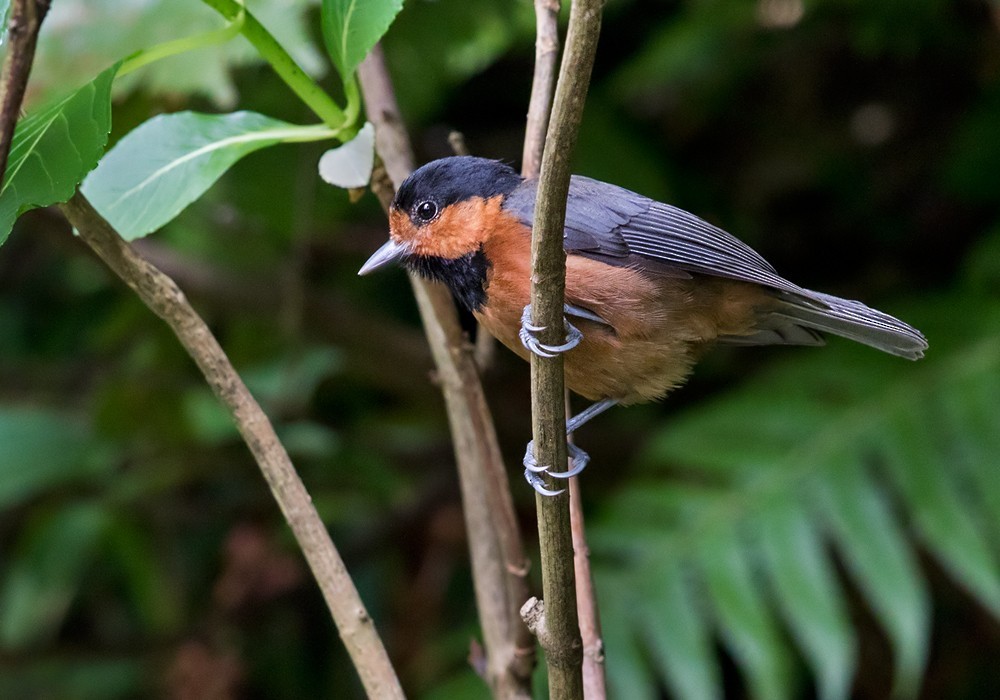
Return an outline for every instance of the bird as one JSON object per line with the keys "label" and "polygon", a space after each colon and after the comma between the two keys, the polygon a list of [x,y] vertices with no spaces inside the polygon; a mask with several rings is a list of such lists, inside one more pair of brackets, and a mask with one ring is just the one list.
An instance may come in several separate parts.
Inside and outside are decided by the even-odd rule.
{"label": "bird", "polygon": [[[389,209],[389,239],[359,269],[361,276],[396,263],[424,278],[443,282],[486,330],[519,356],[563,354],[567,388],[594,403],[566,422],[570,433],[610,407],[659,400],[687,380],[699,358],[714,345],[824,345],[824,334],[835,334],[909,360],[921,359],[929,344],[922,334],[907,323],[855,301],[806,289],[783,278],[760,254],[734,236],[688,212],[615,185],[578,175],[571,176],[566,208],[563,243],[566,255],[565,310],[567,342],[548,346],[537,339],[539,328],[530,324],[531,237],[538,180],[523,177],[503,161],[471,156],[453,156],[432,161],[415,170],[399,187]],[[563,479],[581,472],[590,458],[578,447],[570,446],[571,469],[556,472],[533,462],[530,443],[524,460],[526,480],[545,496],[562,492],[546,488],[541,473]]]}

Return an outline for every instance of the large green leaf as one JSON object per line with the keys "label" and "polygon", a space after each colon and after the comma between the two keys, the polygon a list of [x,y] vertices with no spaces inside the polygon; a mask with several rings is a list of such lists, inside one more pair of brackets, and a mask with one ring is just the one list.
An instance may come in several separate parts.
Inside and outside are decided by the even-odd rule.
{"label": "large green leaf", "polygon": [[297,126],[252,112],[238,112],[221,115],[181,112],[154,117],[127,134],[104,158],[83,184],[83,192],[124,238],[131,240],[145,235],[163,226],[203,193],[237,161],[253,151],[280,143],[318,140],[332,137],[332,132],[325,127]]}
{"label": "large green leaf", "polygon": [[[66,84],[81,84],[111,62],[157,44],[210,31],[224,25],[219,14],[203,2],[179,2],[175,0],[60,0],[54,2],[44,23],[32,72],[32,93],[42,95],[59,94]],[[179,94],[206,96],[221,109],[232,109],[239,97],[234,81],[234,68],[261,63],[263,59],[247,40],[239,38],[224,44],[206,47],[158,61],[115,81],[112,94],[119,95],[135,90],[154,95],[166,95],[174,102]],[[281,44],[309,75],[321,76],[328,65],[311,35],[311,14],[316,0],[245,0],[246,7]]]}
{"label": "large green leaf", "polygon": [[[647,642],[646,665],[630,661],[625,681],[631,686],[664,678],[677,697],[716,697],[722,693],[710,680],[719,672],[701,629],[711,628],[740,667],[754,698],[786,697],[794,693],[788,664],[793,646],[814,672],[818,696],[831,700],[848,697],[853,684],[857,643],[832,554],[833,550],[886,634],[896,661],[895,693],[910,698],[917,692],[928,654],[931,616],[928,586],[913,549],[916,539],[952,577],[997,618],[1000,591],[995,534],[1000,531],[1000,487],[996,487],[1000,377],[1000,302],[978,295],[927,304],[919,324],[932,340],[933,352],[920,364],[905,363],[853,345],[805,352],[730,395],[677,415],[650,442],[644,465],[662,481],[644,476],[625,487],[590,529],[596,580],[614,579],[616,591],[638,590],[629,614],[604,617],[607,639],[630,646],[637,637]],[[678,582],[702,581],[701,596],[677,596]],[[616,651],[609,643],[609,669]]]}
{"label": "large green leaf", "polygon": [[403,0],[322,0],[322,29],[325,42],[332,60],[344,80],[348,80],[359,64],[387,30],[395,17],[402,8]]}
{"label": "large green leaf", "polygon": [[80,181],[92,170],[104,151],[111,126],[110,88],[119,64],[115,64],[89,83],[71,94],[29,115],[20,121],[15,132],[3,185],[0,191],[0,245],[5,241],[17,217],[29,210],[65,201],[71,197]]}

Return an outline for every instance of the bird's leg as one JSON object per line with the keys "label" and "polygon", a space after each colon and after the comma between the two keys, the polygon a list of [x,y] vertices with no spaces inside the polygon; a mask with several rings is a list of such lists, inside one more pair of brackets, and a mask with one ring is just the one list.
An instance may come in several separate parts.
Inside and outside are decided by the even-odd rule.
{"label": "bird's leg", "polygon": [[[525,468],[525,477],[529,484],[538,492],[543,495],[558,495],[562,490],[554,491],[545,487],[541,474],[546,473],[555,478],[569,478],[582,472],[589,462],[590,458],[586,452],[572,443],[567,444],[568,456],[572,466],[568,470],[561,472],[549,472],[550,467],[538,465],[534,457],[533,440],[528,442],[523,461]],[[618,403],[616,399],[607,398],[597,402],[568,420],[566,424],[567,435],[571,434],[590,420]]]}
{"label": "bird's leg", "polygon": [[[545,326],[539,326],[531,324],[531,305],[527,304],[524,308],[521,319],[521,328],[519,332],[521,343],[531,352],[542,357],[550,358],[576,347],[582,339],[582,333],[564,317],[564,323],[567,336],[565,343],[557,345],[550,345],[542,343],[535,334],[544,330]],[[572,313],[568,305],[564,305],[565,312]]]}

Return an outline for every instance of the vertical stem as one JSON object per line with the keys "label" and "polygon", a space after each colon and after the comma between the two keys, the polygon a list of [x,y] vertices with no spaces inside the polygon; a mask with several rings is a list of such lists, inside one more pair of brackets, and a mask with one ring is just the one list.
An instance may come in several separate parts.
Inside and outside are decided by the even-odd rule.
{"label": "vertical stem", "polygon": [[558,25],[558,15],[560,7],[560,0],[535,0],[536,34],[534,71],[526,124],[521,173],[525,178],[537,178],[540,172],[542,156],[552,103],[556,77],[559,46]]}
{"label": "vertical stem", "polygon": [[[603,0],[574,0],[553,108],[545,143],[536,205],[532,241],[532,324],[545,327],[539,337],[543,343],[558,344],[564,340],[563,308],[565,285],[565,257],[563,242],[566,203],[570,179],[570,159],[576,143],[599,34]],[[545,630],[538,636],[546,651],[551,698],[582,698],[581,647],[576,604],[574,562],[567,493],[552,497],[537,496],[545,617]],[[563,365],[562,357],[547,358],[531,355],[533,435],[537,462],[561,469],[567,462]]]}
{"label": "vertical stem", "polygon": [[280,44],[260,23],[254,16],[235,0],[202,0],[206,4],[218,12],[230,22],[245,12],[241,32],[278,75],[327,126],[336,129],[347,126],[347,117],[344,112],[301,68]]}
{"label": "vertical stem", "polygon": [[18,118],[34,56],[40,26],[49,8],[49,0],[14,0],[11,7],[10,18],[8,26],[8,45],[0,77],[0,190],[5,175],[16,123]]}
{"label": "vertical stem", "polygon": [[589,549],[586,538],[580,491],[580,481],[578,477],[572,477],[569,482],[570,515],[574,554],[575,577],[577,588],[579,625],[583,648],[582,672],[585,698],[589,700],[603,700],[607,696],[604,666],[605,661],[598,609],[589,560]]}
{"label": "vertical stem", "polygon": [[[452,297],[445,287],[411,275],[411,281],[444,394],[457,462],[473,572],[473,579],[485,650],[485,678],[495,698],[526,700],[530,697],[530,676],[535,663],[534,648],[530,633],[517,612],[527,595],[527,567],[520,533],[495,430],[470,347],[460,325]],[[373,188],[387,210],[395,189],[413,168],[413,156],[380,47],[376,47],[358,68],[368,116],[376,128],[376,147],[392,182],[373,181]]]}

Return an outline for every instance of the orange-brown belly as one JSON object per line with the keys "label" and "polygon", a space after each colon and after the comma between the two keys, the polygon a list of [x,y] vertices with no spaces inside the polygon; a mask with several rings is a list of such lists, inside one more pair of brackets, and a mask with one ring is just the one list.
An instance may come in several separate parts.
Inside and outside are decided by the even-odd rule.
{"label": "orange-brown belly", "polygon": [[[577,256],[567,258],[566,302],[588,309],[607,321],[608,325],[580,319],[570,319],[584,335],[580,344],[564,355],[566,381],[570,390],[593,401],[611,397],[625,404],[658,399],[683,382],[704,350],[719,336],[749,334],[756,323],[757,309],[769,301],[766,292],[757,286],[713,277],[695,276],[689,279],[651,276],[638,270],[607,265]],[[521,311],[529,299],[526,271],[496,266],[487,288],[488,302],[476,315],[481,324],[502,343],[526,360],[529,354],[518,338]]]}

